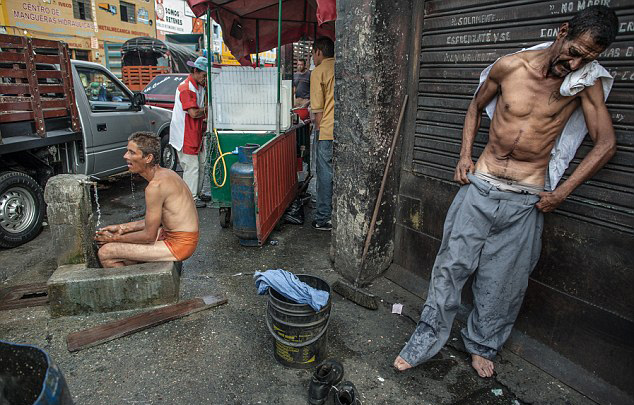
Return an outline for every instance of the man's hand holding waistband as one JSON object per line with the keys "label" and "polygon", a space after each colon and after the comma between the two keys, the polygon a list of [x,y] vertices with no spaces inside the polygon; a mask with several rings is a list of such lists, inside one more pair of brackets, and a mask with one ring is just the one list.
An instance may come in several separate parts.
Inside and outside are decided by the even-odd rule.
{"label": "man's hand holding waistband", "polygon": [[462,185],[471,183],[467,177],[467,172],[473,173],[475,169],[475,166],[470,156],[463,156],[461,155],[458,163],[455,170],[454,176],[454,180]]}
{"label": "man's hand holding waistband", "polygon": [[535,206],[541,211],[545,213],[554,211],[566,198],[567,196],[560,192],[557,189],[551,192],[543,192],[539,194],[541,200],[537,202]]}

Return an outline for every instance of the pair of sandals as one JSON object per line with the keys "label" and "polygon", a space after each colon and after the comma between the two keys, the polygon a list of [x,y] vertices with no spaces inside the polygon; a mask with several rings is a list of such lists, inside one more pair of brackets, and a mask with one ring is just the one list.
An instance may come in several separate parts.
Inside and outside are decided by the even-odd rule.
{"label": "pair of sandals", "polygon": [[334,405],[361,405],[356,389],[353,383],[348,381],[339,384],[343,377],[344,372],[343,365],[334,359],[329,359],[321,363],[314,372],[309,385],[309,404],[314,405],[323,405],[325,404],[331,390],[335,390],[334,397]]}

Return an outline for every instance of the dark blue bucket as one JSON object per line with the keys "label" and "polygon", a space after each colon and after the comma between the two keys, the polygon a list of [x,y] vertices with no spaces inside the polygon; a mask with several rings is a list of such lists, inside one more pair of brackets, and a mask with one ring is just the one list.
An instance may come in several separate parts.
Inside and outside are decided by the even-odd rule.
{"label": "dark blue bucket", "polygon": [[256,219],[255,184],[254,179],[253,152],[259,148],[259,145],[249,144],[246,146],[238,146],[238,161],[231,166],[230,171],[231,196],[232,202],[233,232],[239,239],[239,243],[244,246],[258,246]]}
{"label": "dark blue bucket", "polygon": [[0,341],[0,404],[15,405],[19,404],[48,405],[72,405],[73,403],[68,387],[60,370],[51,360],[46,352],[34,346],[18,344]]}

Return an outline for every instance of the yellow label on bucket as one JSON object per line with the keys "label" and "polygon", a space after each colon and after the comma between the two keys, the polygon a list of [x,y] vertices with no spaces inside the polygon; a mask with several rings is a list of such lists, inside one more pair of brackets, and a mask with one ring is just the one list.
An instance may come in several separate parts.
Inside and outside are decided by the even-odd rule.
{"label": "yellow label on bucket", "polygon": [[276,346],[276,353],[277,353],[279,357],[288,362],[293,362],[293,357],[291,353],[295,353],[299,352],[299,349],[298,349],[288,346],[282,344],[278,341],[275,342]]}
{"label": "yellow label on bucket", "polygon": [[297,343],[301,343],[309,340],[313,338],[315,334],[311,333],[295,335],[285,334],[287,333],[283,329],[276,325],[272,325],[274,330],[278,336],[289,342]]}

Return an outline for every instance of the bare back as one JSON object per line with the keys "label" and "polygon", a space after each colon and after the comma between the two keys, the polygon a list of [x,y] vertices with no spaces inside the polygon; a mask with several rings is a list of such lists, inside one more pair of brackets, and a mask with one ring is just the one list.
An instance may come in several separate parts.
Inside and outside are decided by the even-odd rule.
{"label": "bare back", "polygon": [[581,104],[577,96],[565,97],[560,95],[559,90],[564,78],[543,77],[535,66],[535,60],[540,51],[528,51],[502,58],[498,63],[502,64],[498,70],[496,80],[499,86],[497,105],[489,130],[489,140],[476,165],[476,170],[503,178],[541,187],[544,183],[544,178],[553,145],[572,113]]}
{"label": "bare back", "polygon": [[[160,197],[163,198],[163,202],[161,212],[161,225],[167,231],[197,232],[199,228],[196,207],[190,191],[186,184],[177,173],[171,170],[159,167],[148,186],[158,188]],[[146,200],[149,198],[146,191]]]}

